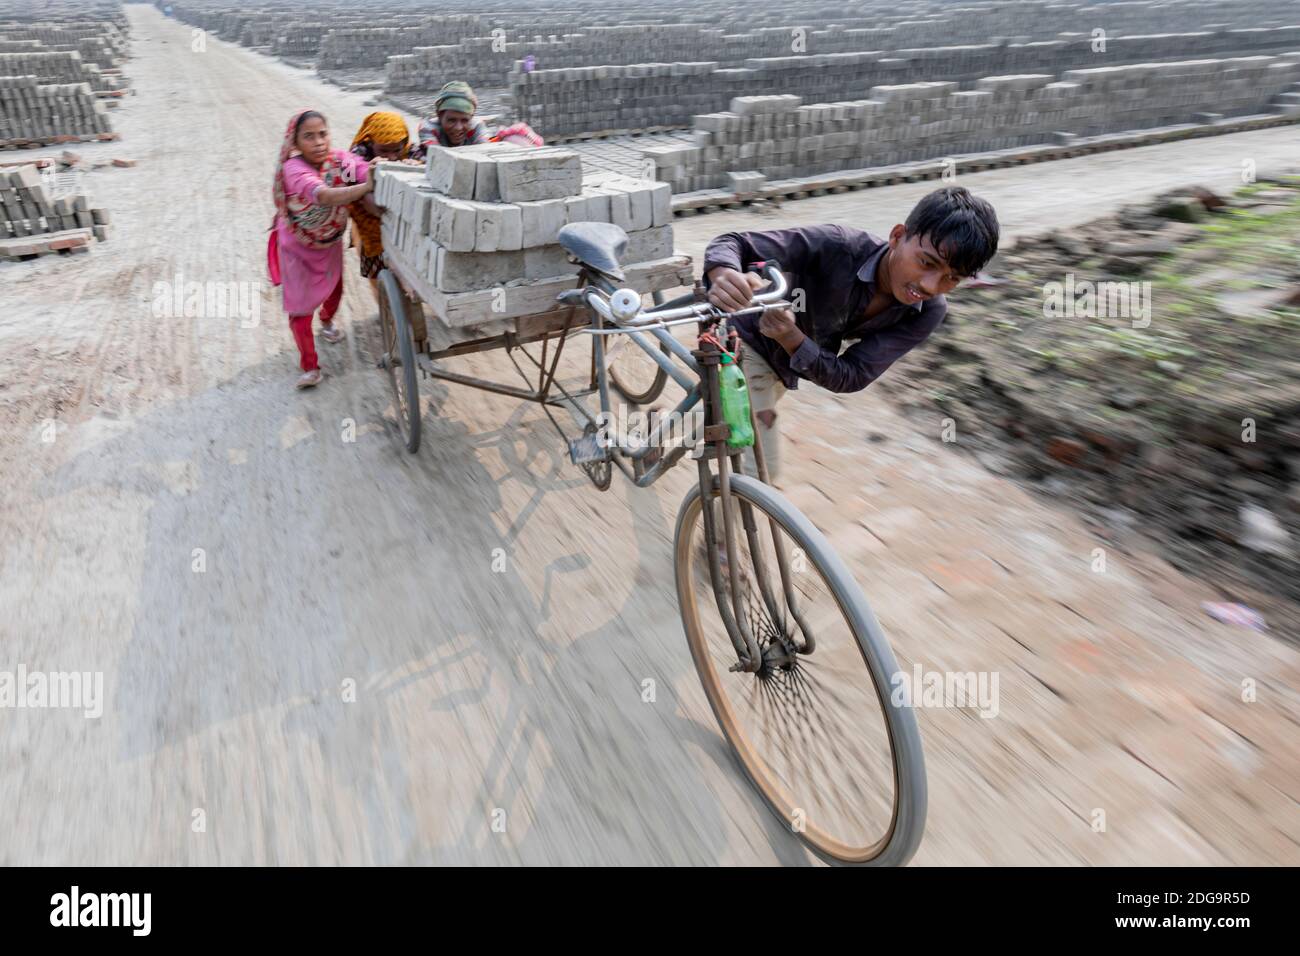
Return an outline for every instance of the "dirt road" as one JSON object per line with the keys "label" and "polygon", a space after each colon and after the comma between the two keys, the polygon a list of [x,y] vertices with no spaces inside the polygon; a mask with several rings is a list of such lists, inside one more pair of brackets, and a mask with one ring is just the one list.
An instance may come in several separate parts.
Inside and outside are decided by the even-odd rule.
{"label": "dirt road", "polygon": [[[0,609],[0,669],[103,671],[105,704],[98,720],[65,710],[0,710],[0,864],[524,863],[803,863],[810,859],[768,815],[735,768],[702,694],[682,635],[671,578],[671,522],[690,475],[598,495],[568,463],[539,411],[504,398],[429,387],[425,447],[414,458],[399,450],[376,357],[370,291],[355,281],[345,296],[346,343],[322,348],[327,381],[312,394],[294,393],[294,346],[262,266],[272,164],[286,118],[301,104],[322,107],[341,136],[371,108],[306,73],[216,40],[193,52],[188,28],[133,5],[135,95],[114,117],[123,140],[80,151],[137,158],[139,166],[93,173],[96,200],[114,213],[115,237],[83,258],[0,264]],[[1002,697],[995,718],[964,709],[921,709],[931,789],[929,828],[916,863],[1300,863],[1298,751],[1300,656],[1271,637],[1209,621],[1197,605],[1213,596],[1150,556],[1109,553],[1105,573],[1093,571],[1097,543],[1073,518],[979,468],[933,424],[902,419],[876,388],[847,400],[804,388],[787,407],[787,492],[831,537],[864,586],[905,668],[998,672]],[[1245,157],[1264,163],[1294,156],[1295,130],[1285,128],[967,177],[998,208],[1008,234],[1084,220],[1097,206],[1183,182],[1231,182]],[[722,214],[679,222],[678,246],[698,257],[708,237],[731,228],[832,219],[883,228],[901,217],[927,183],[792,203],[777,216]],[[260,319],[166,316],[156,286],[186,281],[259,283]],[[496,356],[467,364],[508,375]]]}

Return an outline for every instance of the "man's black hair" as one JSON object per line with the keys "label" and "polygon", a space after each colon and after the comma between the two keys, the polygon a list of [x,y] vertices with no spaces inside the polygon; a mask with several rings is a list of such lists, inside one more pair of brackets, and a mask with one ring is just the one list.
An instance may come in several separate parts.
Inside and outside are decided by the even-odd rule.
{"label": "man's black hair", "polygon": [[905,235],[925,237],[959,275],[968,276],[976,274],[998,251],[999,226],[995,212],[989,203],[975,196],[963,187],[947,186],[933,191],[921,199],[909,214],[905,223]]}

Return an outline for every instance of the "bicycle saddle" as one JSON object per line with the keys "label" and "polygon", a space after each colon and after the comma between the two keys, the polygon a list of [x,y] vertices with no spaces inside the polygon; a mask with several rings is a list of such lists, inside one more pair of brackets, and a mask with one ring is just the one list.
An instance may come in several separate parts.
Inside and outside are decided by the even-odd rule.
{"label": "bicycle saddle", "polygon": [[575,258],[585,265],[620,281],[626,279],[619,262],[626,250],[628,239],[626,232],[620,227],[611,223],[599,222],[581,222],[565,225],[558,234],[559,244]]}

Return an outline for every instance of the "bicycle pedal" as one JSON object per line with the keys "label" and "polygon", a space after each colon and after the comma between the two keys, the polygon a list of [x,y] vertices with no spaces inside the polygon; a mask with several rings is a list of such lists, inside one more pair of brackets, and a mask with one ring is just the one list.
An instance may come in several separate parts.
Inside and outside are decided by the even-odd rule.
{"label": "bicycle pedal", "polygon": [[607,449],[603,447],[600,434],[591,433],[569,441],[569,451],[572,463],[578,466],[602,462],[608,459]]}

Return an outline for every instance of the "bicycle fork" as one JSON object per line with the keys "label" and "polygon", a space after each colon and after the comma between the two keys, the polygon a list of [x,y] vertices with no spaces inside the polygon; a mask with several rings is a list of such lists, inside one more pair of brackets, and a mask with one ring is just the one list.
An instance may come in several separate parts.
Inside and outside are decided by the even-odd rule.
{"label": "bicycle fork", "polygon": [[[703,514],[710,579],[719,612],[739,660],[732,671],[757,672],[766,665],[774,667],[793,665],[796,654],[811,654],[816,643],[800,610],[783,541],[784,536],[774,518],[769,518],[785,604],[805,638],[801,644],[788,632],[787,615],[778,603],[770,585],[752,507],[746,501],[740,501],[741,518],[763,602],[774,625],[779,628],[781,641],[770,643],[765,656],[750,628],[742,600],[735,522],[731,504],[730,474],[742,471],[742,453],[728,448],[729,426],[722,420],[720,384],[718,370],[722,354],[716,344],[706,341],[693,353],[703,374],[702,397],[705,409],[704,442],[708,449],[699,459]],[[724,593],[718,548],[718,532],[710,493],[713,476],[708,464],[710,457],[718,461],[719,496],[723,517],[723,531],[728,559],[727,575],[731,598],[729,603]],[[751,407],[751,416],[756,438],[754,447],[760,481],[767,481],[767,470]],[[794,644],[794,655],[785,642]]]}

